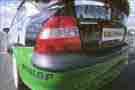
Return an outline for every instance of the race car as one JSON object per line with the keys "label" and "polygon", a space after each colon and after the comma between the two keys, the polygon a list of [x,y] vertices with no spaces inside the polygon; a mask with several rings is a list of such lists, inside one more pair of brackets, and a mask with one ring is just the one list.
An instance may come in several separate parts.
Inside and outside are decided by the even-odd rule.
{"label": "race car", "polygon": [[[119,10],[117,7],[113,6],[109,3],[107,3],[102,0],[72,0],[74,1],[66,0],[45,0],[45,2],[37,2],[36,6],[39,5],[39,9],[40,13],[38,15],[32,16],[31,24],[28,25],[26,29],[26,46],[15,46],[13,49],[13,55],[16,59],[19,75],[24,84],[28,87],[33,90],[45,90],[43,89],[50,90],[86,90],[90,89],[95,90],[99,90],[109,83],[120,74],[121,67],[127,64],[127,49],[126,36],[127,32],[125,24],[123,22],[128,14],[123,11]],[[117,12],[120,12],[124,14],[119,14],[114,19],[113,14]]]}

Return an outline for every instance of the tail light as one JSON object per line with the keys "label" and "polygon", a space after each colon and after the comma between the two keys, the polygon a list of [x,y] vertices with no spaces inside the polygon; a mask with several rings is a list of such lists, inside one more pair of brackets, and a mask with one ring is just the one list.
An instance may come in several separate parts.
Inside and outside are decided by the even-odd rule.
{"label": "tail light", "polygon": [[47,22],[43,24],[42,30],[39,34],[37,38],[35,50],[38,53],[55,53],[72,52],[76,52],[80,51],[81,43],[79,33],[79,29],[77,27],[77,23],[75,18],[70,16],[57,16],[50,18]]}

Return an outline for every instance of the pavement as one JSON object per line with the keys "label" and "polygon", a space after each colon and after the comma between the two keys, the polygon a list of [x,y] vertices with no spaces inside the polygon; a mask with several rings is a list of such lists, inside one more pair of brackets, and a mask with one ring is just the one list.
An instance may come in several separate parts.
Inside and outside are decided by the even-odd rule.
{"label": "pavement", "polygon": [[135,90],[135,45],[134,47],[130,47],[128,53],[128,65],[126,66],[125,67],[121,73],[120,77],[115,80],[114,81],[112,85],[113,89],[114,90]]}
{"label": "pavement", "polygon": [[13,65],[10,55],[8,55],[8,54],[4,52],[0,52],[0,90],[16,90],[15,87],[13,75]]}

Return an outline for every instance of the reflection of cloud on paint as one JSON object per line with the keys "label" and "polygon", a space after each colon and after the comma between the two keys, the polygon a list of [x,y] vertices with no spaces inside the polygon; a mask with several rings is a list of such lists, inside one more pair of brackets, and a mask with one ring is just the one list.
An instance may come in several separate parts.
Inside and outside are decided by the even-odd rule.
{"label": "reflection of cloud on paint", "polygon": [[135,16],[131,16],[128,18],[128,22],[127,25],[129,29],[131,28],[135,28]]}
{"label": "reflection of cloud on paint", "polygon": [[131,15],[132,17],[134,15],[135,17],[135,0],[130,0],[130,7],[131,11],[130,9]]}
{"label": "reflection of cloud on paint", "polygon": [[0,30],[4,27],[8,27],[10,24],[12,20],[14,15],[15,15],[17,6],[19,5],[20,1],[14,0],[8,0],[10,1],[4,0],[0,0],[0,20],[1,18],[0,26]]}
{"label": "reflection of cloud on paint", "polygon": [[1,6],[2,11],[4,11],[4,10],[12,12],[12,10],[16,10],[16,9],[15,5],[14,7],[6,6]]}
{"label": "reflection of cloud on paint", "polygon": [[39,13],[39,11],[37,9],[32,3],[28,2],[26,3],[25,4],[26,10],[26,14],[27,16],[31,16],[35,14]]}
{"label": "reflection of cloud on paint", "polygon": [[129,29],[135,29],[135,0],[130,0],[130,15],[128,19],[128,23],[127,24]]}

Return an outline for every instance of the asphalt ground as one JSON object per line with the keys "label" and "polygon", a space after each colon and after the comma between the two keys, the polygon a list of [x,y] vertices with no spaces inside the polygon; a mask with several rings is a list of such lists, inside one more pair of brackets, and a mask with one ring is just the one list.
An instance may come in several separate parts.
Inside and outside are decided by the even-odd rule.
{"label": "asphalt ground", "polygon": [[4,52],[0,52],[0,90],[16,90],[15,87],[13,75],[13,65],[10,55]]}

